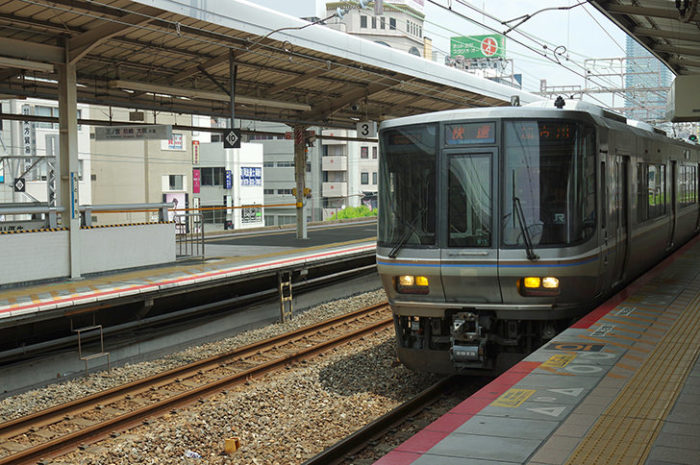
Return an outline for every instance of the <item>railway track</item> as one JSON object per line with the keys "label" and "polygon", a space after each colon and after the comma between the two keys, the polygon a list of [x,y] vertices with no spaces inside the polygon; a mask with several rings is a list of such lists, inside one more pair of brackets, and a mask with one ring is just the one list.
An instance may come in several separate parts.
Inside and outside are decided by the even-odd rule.
{"label": "railway track", "polygon": [[[457,375],[453,375],[442,379],[384,415],[306,461],[301,465],[337,465],[356,462],[353,458],[385,441],[385,436],[393,436],[404,422],[411,422],[418,417],[422,417],[426,424],[433,421],[486,384],[491,378],[466,379]],[[384,452],[378,453],[368,452],[375,459],[379,459]],[[400,435],[398,443],[402,442],[413,434]]]}
{"label": "railway track", "polygon": [[84,444],[91,443],[143,423],[149,418],[163,414],[255,377],[310,357],[352,340],[388,327],[393,323],[388,305],[384,303],[369,307],[263,341],[120,386],[0,424],[0,465],[15,465],[35,463],[39,460],[67,453]]}

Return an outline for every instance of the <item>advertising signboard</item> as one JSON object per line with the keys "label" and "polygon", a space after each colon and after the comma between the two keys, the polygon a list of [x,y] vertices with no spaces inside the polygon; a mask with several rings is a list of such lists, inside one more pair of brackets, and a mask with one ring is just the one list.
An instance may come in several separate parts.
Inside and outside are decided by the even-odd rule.
{"label": "advertising signboard", "polygon": [[193,181],[193,193],[198,194],[196,193],[200,193],[201,181],[201,170],[199,169],[193,169],[192,179]]}
{"label": "advertising signboard", "polygon": [[258,167],[241,167],[241,175],[240,177],[242,186],[262,186],[262,168]]}
{"label": "advertising signboard", "polygon": [[505,36],[498,34],[491,34],[487,35],[481,35],[454,37],[451,38],[450,53],[451,57],[462,56],[465,58],[498,58],[505,57]]}

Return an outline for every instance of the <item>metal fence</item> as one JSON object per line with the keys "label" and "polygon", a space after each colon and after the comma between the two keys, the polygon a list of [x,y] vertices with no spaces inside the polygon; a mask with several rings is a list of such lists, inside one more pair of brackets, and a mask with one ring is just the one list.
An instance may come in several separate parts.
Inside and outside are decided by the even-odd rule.
{"label": "metal fence", "polygon": [[174,215],[173,220],[175,224],[177,256],[178,259],[182,258],[199,257],[204,258],[204,230],[203,215],[200,213],[184,213]]}

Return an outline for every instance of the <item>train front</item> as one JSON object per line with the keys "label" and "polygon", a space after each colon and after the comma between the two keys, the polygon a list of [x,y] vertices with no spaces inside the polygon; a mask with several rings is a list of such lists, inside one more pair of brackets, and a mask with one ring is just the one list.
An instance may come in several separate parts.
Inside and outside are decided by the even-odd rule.
{"label": "train front", "polygon": [[522,118],[511,117],[518,109],[482,111],[472,110],[405,118],[384,123],[380,135],[380,172],[377,265],[394,314],[398,354],[401,361],[414,370],[446,373],[501,370],[556,334],[599,293],[600,284],[597,248],[595,130],[591,118],[546,112],[534,117],[526,109]]}

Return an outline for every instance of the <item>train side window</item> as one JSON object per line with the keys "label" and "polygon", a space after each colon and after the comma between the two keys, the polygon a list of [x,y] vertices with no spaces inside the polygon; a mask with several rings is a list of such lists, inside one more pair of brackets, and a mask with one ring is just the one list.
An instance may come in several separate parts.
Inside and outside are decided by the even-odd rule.
{"label": "train side window", "polygon": [[697,166],[683,165],[679,167],[678,186],[678,200],[681,207],[685,207],[693,205],[697,202]]}
{"label": "train side window", "polygon": [[655,218],[664,215],[666,212],[666,174],[665,165],[655,165],[651,164],[647,166],[648,172],[647,180],[648,180],[647,188],[648,196],[648,218]]}

